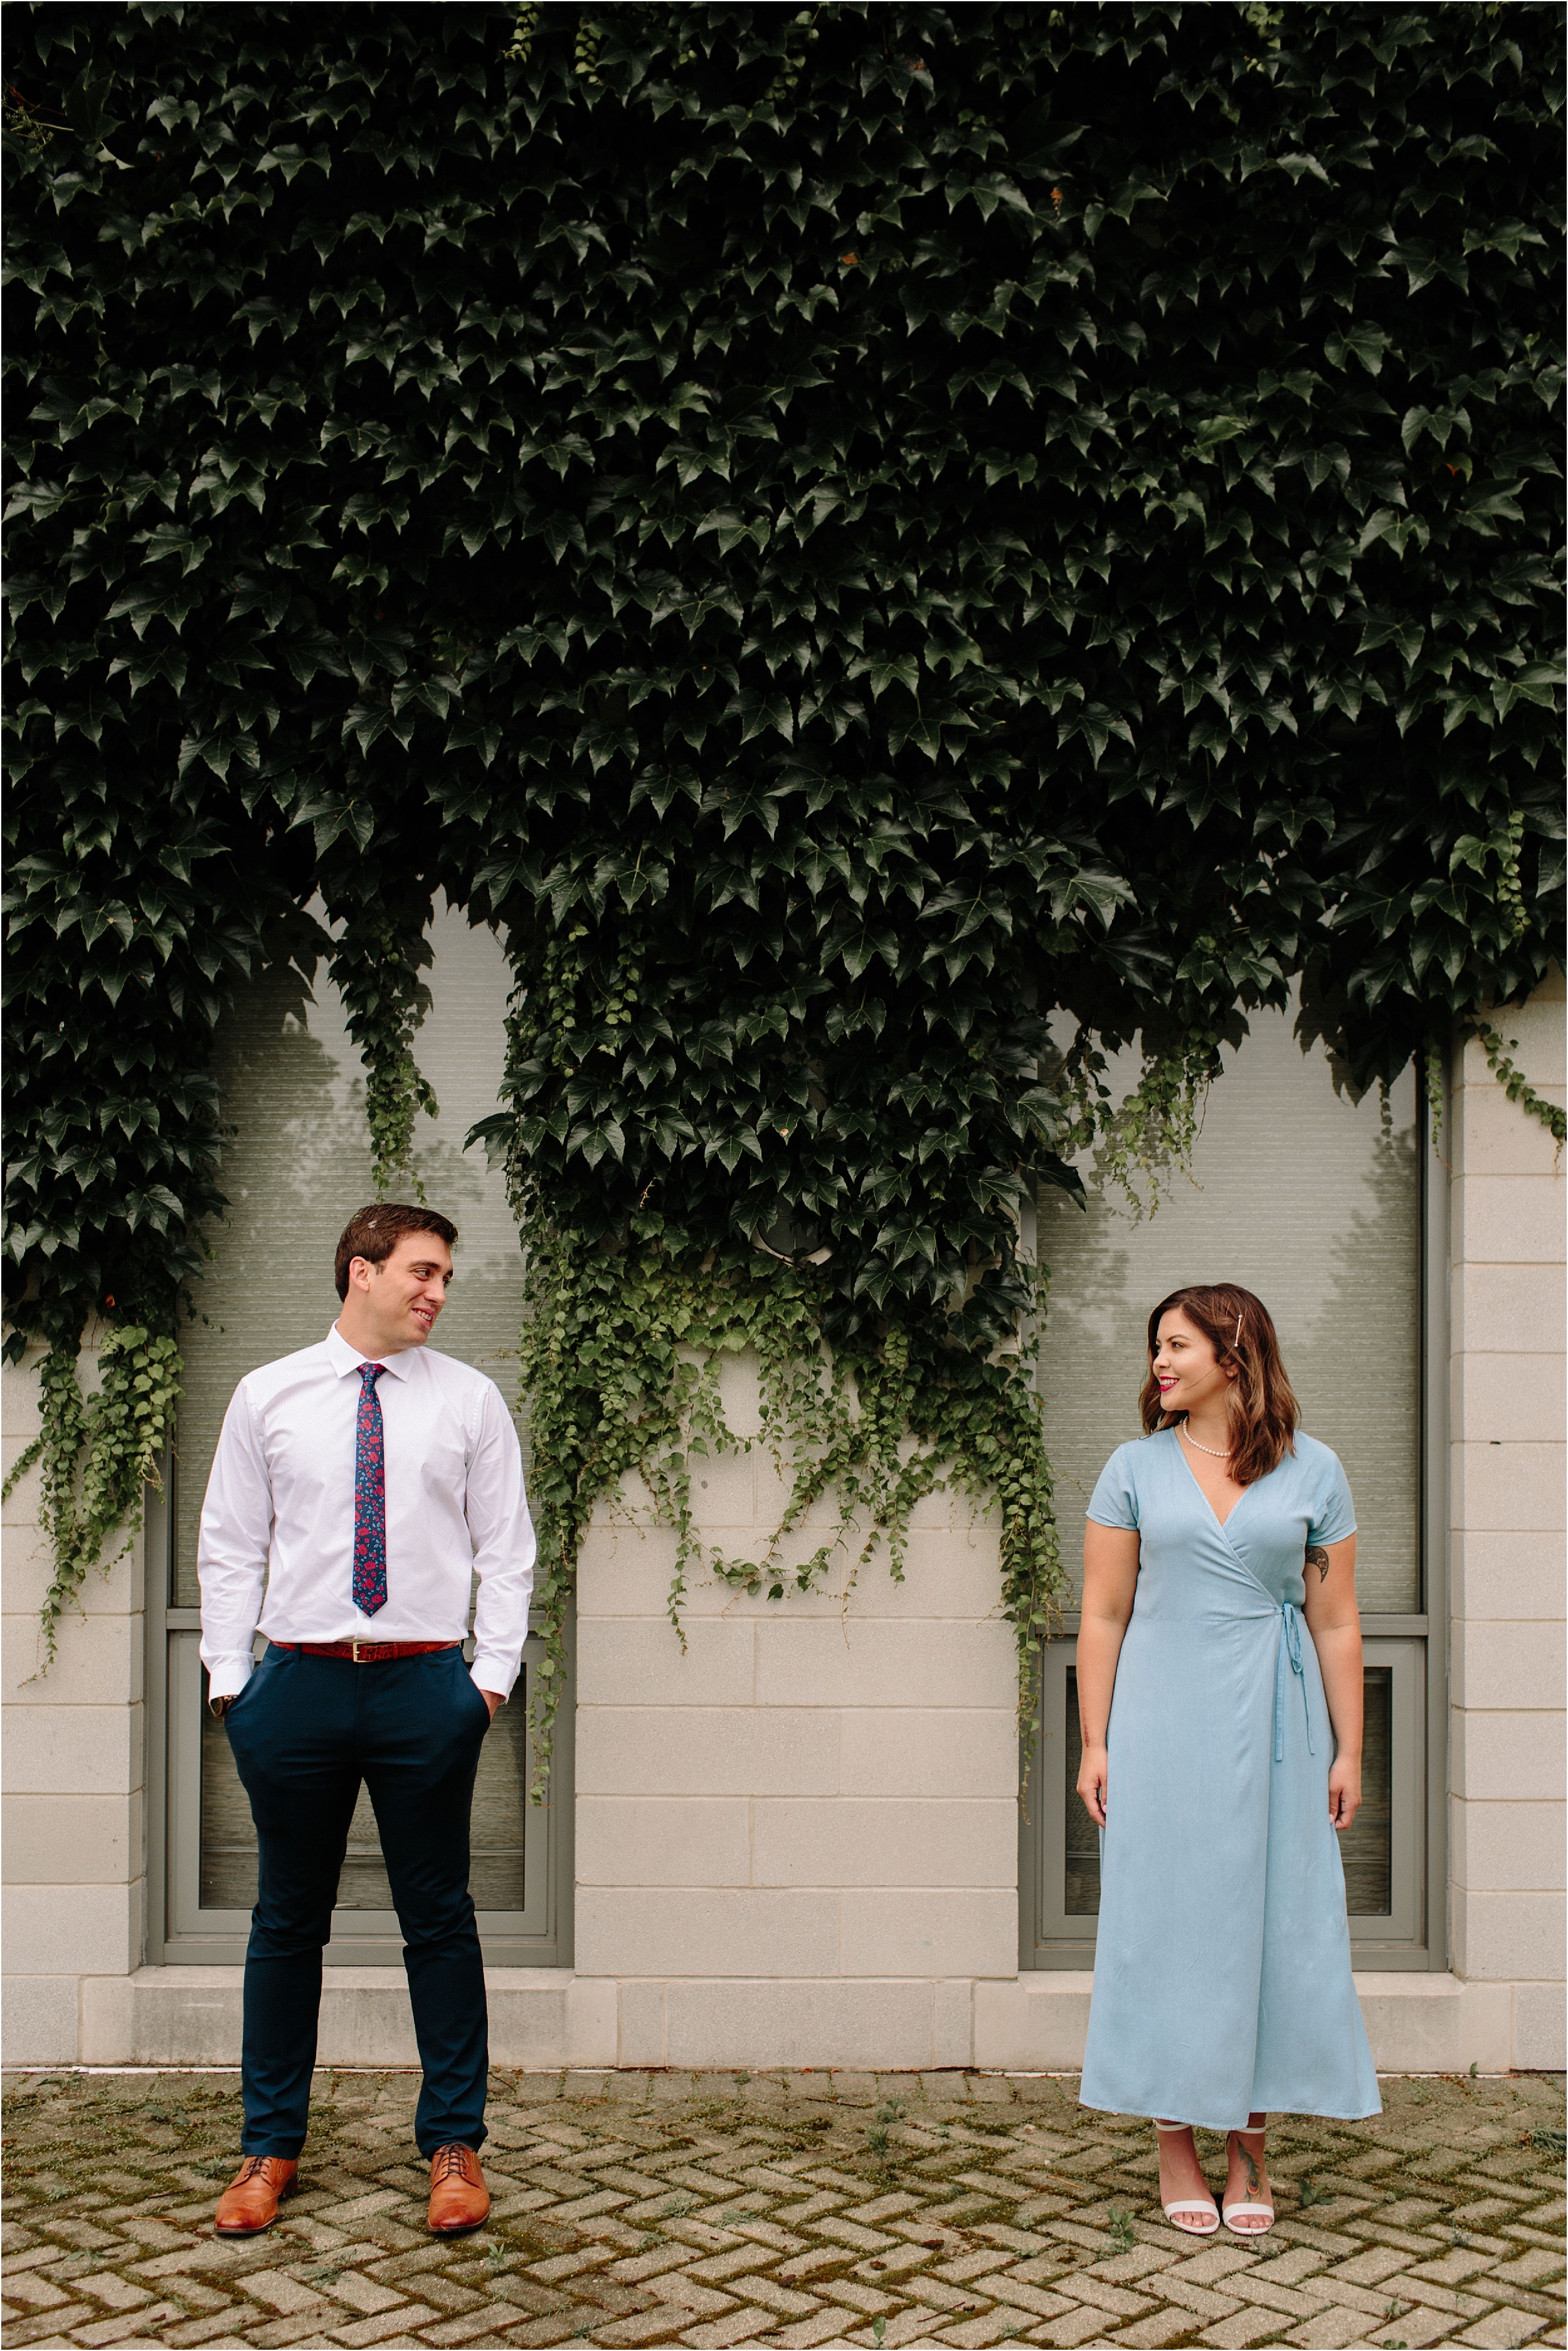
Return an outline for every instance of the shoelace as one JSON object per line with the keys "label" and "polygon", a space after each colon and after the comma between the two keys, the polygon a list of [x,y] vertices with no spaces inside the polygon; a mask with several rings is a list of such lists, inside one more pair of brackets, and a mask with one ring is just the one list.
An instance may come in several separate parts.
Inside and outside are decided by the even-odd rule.
{"label": "shoelace", "polygon": [[472,2151],[461,2144],[453,2144],[437,2150],[434,2183],[440,2183],[455,2173],[466,2177],[466,2163]]}
{"label": "shoelace", "polygon": [[240,2170],[234,2183],[236,2187],[263,2172],[269,2163],[280,2159],[261,2156],[251,2156],[244,2158]]}

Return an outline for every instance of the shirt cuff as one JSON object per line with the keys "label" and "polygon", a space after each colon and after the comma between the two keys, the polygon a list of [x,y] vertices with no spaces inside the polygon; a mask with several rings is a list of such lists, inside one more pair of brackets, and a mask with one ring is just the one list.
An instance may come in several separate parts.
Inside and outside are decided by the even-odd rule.
{"label": "shirt cuff", "polygon": [[209,1667],[208,1697],[211,1700],[236,1696],[246,1686],[254,1669],[254,1661],[250,1651],[225,1656]]}
{"label": "shirt cuff", "polygon": [[477,1652],[471,1667],[471,1677],[478,1689],[499,1695],[503,1701],[507,1700],[517,1677],[518,1665],[494,1652]]}

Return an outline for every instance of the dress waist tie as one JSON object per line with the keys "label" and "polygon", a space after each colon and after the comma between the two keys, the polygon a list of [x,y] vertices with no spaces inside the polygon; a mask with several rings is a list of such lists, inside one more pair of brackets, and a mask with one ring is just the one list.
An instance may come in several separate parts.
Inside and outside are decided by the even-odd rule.
{"label": "dress waist tie", "polygon": [[1286,1602],[1281,1608],[1281,1626],[1278,1647],[1274,1711],[1274,1761],[1283,1761],[1283,1715],[1285,1700],[1287,1667],[1301,1681],[1309,1754],[1316,1755],[1311,1727],[1310,1705],[1301,1645],[1300,1619],[1294,1605]]}

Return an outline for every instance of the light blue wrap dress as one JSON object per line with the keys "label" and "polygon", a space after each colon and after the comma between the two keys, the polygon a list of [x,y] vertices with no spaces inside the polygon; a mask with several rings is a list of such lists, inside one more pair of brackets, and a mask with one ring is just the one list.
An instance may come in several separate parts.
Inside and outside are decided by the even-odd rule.
{"label": "light blue wrap dress", "polygon": [[1134,1609],[1120,1652],[1108,1732],[1108,1785],[1093,1991],[1081,2098],[1088,2107],[1234,2129],[1260,2110],[1361,2119],[1382,2111],[1375,2075],[1353,1980],[1343,1867],[1328,1810],[1327,1776],[1334,1748],[1317,1654],[1301,1614],[1305,1549],[1341,1541],[1355,1530],[1351,1494],[1337,1456],[1304,1433],[1273,1472],[1246,1489],[1223,1526],[1197,1480],[1174,1427],[1118,1447],[1103,1471],[1088,1509],[1092,1521],[1139,1533],[1140,1555]]}

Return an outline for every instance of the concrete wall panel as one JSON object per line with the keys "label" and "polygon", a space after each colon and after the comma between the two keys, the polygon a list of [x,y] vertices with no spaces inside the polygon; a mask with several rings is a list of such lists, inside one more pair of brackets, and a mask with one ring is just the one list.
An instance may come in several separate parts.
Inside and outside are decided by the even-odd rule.
{"label": "concrete wall panel", "polygon": [[579,1611],[579,1708],[586,1705],[682,1707],[750,1706],[755,1697],[755,1639],[751,1625],[696,1618],[686,1623],[685,1649],[671,1628],[644,1621],[587,1617]]}
{"label": "concrete wall panel", "polygon": [[125,1614],[100,1613],[84,1619],[72,1616],[59,1630],[56,1659],[47,1664],[37,1615],[5,1617],[0,1625],[0,1685],[5,1705],[33,1708],[97,1706],[119,1706],[142,1698],[142,1645],[141,1618]]}
{"label": "concrete wall panel", "polygon": [[7,2068],[72,2064],[78,2063],[78,1975],[71,1974],[8,1976],[0,2022],[4,2063]]}
{"label": "concrete wall panel", "polygon": [[1450,1656],[1452,1702],[1467,1709],[1515,1710],[1556,1709],[1562,1702],[1564,1667],[1564,1625],[1561,1623],[1493,1622],[1461,1619],[1455,1626]]}
{"label": "concrete wall panel", "polygon": [[946,1798],[996,1796],[1012,1803],[1018,1789],[1019,1753],[1016,1715],[1009,1704],[984,1708],[845,1708],[841,1715],[841,1788],[845,1794]]}
{"label": "concrete wall panel", "polygon": [[1466,1447],[1522,1443],[1561,1444],[1568,1410],[1568,1368],[1562,1354],[1504,1353],[1489,1354],[1476,1351],[1455,1358],[1452,1405],[1454,1427],[1463,1429]]}
{"label": "concrete wall panel", "polygon": [[6,1792],[129,1795],[143,1784],[142,1708],[127,1703],[120,1706],[12,1707],[5,1709],[4,1738],[4,1782]]}
{"label": "concrete wall panel", "polygon": [[1561,1621],[1563,1603],[1563,1538],[1555,1530],[1537,1533],[1475,1530],[1456,1531],[1451,1546],[1452,1610],[1456,1620],[1509,1620]]}
{"label": "concrete wall panel", "polygon": [[1568,1824],[1563,1803],[1455,1802],[1452,1808],[1452,1862],[1455,1885],[1473,1892],[1522,1893],[1563,1890],[1565,1880],[1565,1835]]}
{"label": "concrete wall panel", "polygon": [[754,1872],[757,1884],[861,1886],[1016,1886],[1018,1826],[1016,1806],[1010,1799],[867,1798],[843,1794],[832,1799],[767,1799],[754,1804]]}
{"label": "concrete wall panel", "polygon": [[89,1885],[127,1883],[141,1873],[143,1796],[138,1790],[129,1797],[100,1795],[8,1794],[4,1799],[5,1860],[8,1885]]}
{"label": "concrete wall panel", "polygon": [[1487,1713],[1455,1708],[1450,1729],[1450,1785],[1455,1795],[1470,1801],[1513,1802],[1562,1801],[1566,1791],[1561,1720],[1557,1713]]}
{"label": "concrete wall panel", "polygon": [[933,1990],[928,1981],[672,1982],[667,1992],[667,2063],[675,2068],[838,2066],[867,2070],[920,2069],[935,2064]]}
{"label": "concrete wall panel", "polygon": [[746,1798],[579,1796],[576,1816],[576,1865],[579,1884],[608,1886],[735,1886],[751,1883],[750,1801]]}
{"label": "concrete wall panel", "polygon": [[649,1795],[829,1795],[841,1787],[841,1714],[831,1708],[669,1708],[580,1705],[577,1719],[576,1778],[580,1796],[642,1792]]}
{"label": "concrete wall panel", "polygon": [[1011,1702],[1016,1669],[1010,1628],[1002,1623],[940,1622],[909,1625],[886,1620],[852,1621],[848,1625],[782,1616],[769,1630],[758,1658],[758,1698],[765,1705],[827,1704],[849,1707],[995,1707]]}
{"label": "concrete wall panel", "polygon": [[141,1953],[142,1918],[141,1885],[139,1881],[119,1886],[9,1886],[5,1896],[4,1930],[5,1968],[7,1976],[53,1976],[66,1960],[80,1974],[127,1975],[139,1964]]}
{"label": "concrete wall panel", "polygon": [[605,1888],[580,1885],[577,1899],[575,1946],[578,1972],[598,1976],[726,1977],[835,1977],[839,1971],[839,1898],[836,1891],[740,1887]]}
{"label": "concrete wall panel", "polygon": [[1457,1236],[1456,1261],[1476,1260],[1500,1265],[1520,1264],[1537,1267],[1563,1261],[1564,1253],[1563,1186],[1559,1177],[1546,1175],[1510,1176],[1474,1174],[1456,1179],[1451,1196]]}
{"label": "concrete wall panel", "polygon": [[891,1978],[908,1975],[956,1979],[1013,1976],[1017,1966],[1017,1899],[1011,1887],[987,1889],[847,1889],[841,1902],[841,1962],[844,1975]]}
{"label": "concrete wall panel", "polygon": [[1466,1892],[1467,1925],[1466,1976],[1475,1980],[1527,1980],[1562,1982],[1564,1972],[1564,1918],[1562,1895],[1535,1893],[1518,1894]]}

